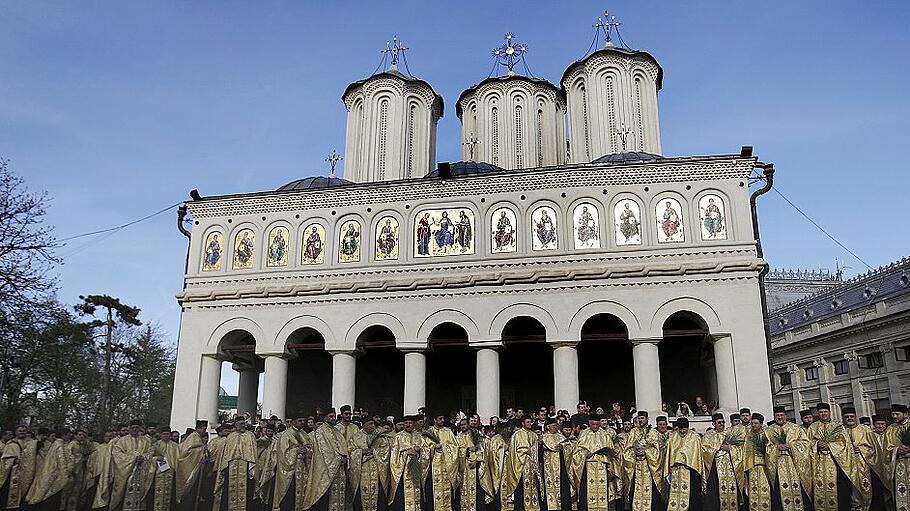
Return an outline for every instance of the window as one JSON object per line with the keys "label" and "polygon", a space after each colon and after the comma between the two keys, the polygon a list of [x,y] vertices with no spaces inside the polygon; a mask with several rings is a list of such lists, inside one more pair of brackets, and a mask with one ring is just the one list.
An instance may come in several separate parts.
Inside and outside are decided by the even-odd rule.
{"label": "window", "polygon": [[790,373],[785,371],[785,372],[778,373],[779,381],[780,385],[783,386],[791,385],[791,375]]}
{"label": "window", "polygon": [[873,369],[880,368],[884,367],[884,360],[882,352],[873,352],[861,356],[860,361],[860,367],[866,369]]}
{"label": "window", "polygon": [[807,381],[815,380],[819,380],[819,374],[818,367],[813,366],[805,368],[805,376]]}
{"label": "window", "polygon": [[846,360],[838,360],[833,362],[834,375],[845,375],[849,373],[849,362]]}
{"label": "window", "polygon": [[910,345],[906,346],[895,347],[895,356],[896,360],[905,362],[910,360]]}

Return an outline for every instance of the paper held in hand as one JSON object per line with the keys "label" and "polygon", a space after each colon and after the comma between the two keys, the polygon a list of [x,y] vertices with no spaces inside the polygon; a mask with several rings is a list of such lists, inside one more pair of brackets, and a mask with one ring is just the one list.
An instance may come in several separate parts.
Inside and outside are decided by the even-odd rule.
{"label": "paper held in hand", "polygon": [[158,472],[165,472],[171,469],[171,467],[167,461],[166,459],[162,458],[157,461],[158,468]]}

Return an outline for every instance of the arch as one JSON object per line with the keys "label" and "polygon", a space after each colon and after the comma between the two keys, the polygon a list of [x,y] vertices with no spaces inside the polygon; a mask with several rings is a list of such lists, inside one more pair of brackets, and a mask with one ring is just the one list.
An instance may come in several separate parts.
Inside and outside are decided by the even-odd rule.
{"label": "arch", "polygon": [[[203,272],[220,272],[226,268],[225,259],[228,250],[229,240],[224,237],[224,229],[219,225],[215,225],[207,228],[203,231],[202,244],[200,255],[200,270]],[[208,251],[211,244],[212,250]]]}
{"label": "arch", "polygon": [[334,333],[329,325],[325,321],[318,317],[310,315],[303,315],[292,318],[282,326],[277,335],[273,344],[278,350],[288,351],[287,345],[290,338],[294,333],[302,329],[307,328],[313,329],[321,335],[327,345],[337,343],[336,338]]}
{"label": "arch", "polygon": [[[552,250],[557,250],[563,245],[559,238],[565,239],[561,232],[563,230],[560,217],[563,213],[560,207],[551,201],[537,201],[527,209],[526,223],[526,233],[528,233],[531,251]],[[542,227],[541,231],[537,229],[538,222]],[[550,228],[554,232],[548,232]]]}
{"label": "arch", "polygon": [[244,317],[236,317],[227,320],[218,325],[212,332],[206,344],[208,354],[220,353],[221,346],[221,342],[231,334],[235,332],[244,332],[250,335],[258,346],[264,338],[264,334],[260,325],[251,319]]}
{"label": "arch", "polygon": [[[572,243],[566,245],[577,249],[595,249],[604,247],[604,221],[605,217],[601,202],[589,197],[582,197],[572,201],[565,216],[566,230],[572,237]],[[593,230],[589,224],[587,232],[580,232],[580,222],[586,206],[590,215],[589,222],[593,220]]]}
{"label": "arch", "polygon": [[[258,245],[259,231],[258,226],[250,222],[243,222],[234,228],[231,233],[229,242],[230,266],[230,270],[243,270],[256,269],[259,256],[257,252],[259,249]],[[245,248],[242,256],[238,259],[238,243],[245,239],[250,242],[244,242]]]}
{"label": "arch", "polygon": [[658,308],[652,317],[649,327],[649,332],[661,332],[664,324],[671,315],[677,312],[689,312],[695,314],[704,320],[709,331],[716,333],[723,328],[719,316],[712,306],[705,302],[697,298],[691,297],[679,297],[667,301]]}
{"label": "arch", "polygon": [[630,338],[639,338],[643,337],[639,320],[632,311],[623,305],[612,301],[604,300],[589,303],[580,308],[573,316],[570,321],[568,329],[568,339],[581,340],[581,332],[586,322],[593,317],[599,314],[609,314],[618,318],[625,326]]}
{"label": "arch", "polygon": [[[615,246],[637,246],[645,244],[650,232],[648,226],[651,225],[649,212],[644,208],[642,199],[634,194],[625,192],[619,194],[612,199],[609,212],[611,237]],[[632,216],[624,216],[625,206],[628,202]]]}
{"label": "arch", "polygon": [[428,316],[422,323],[418,329],[417,336],[417,340],[422,343],[428,342],[430,334],[432,333],[433,329],[443,323],[452,323],[457,325],[464,329],[467,333],[469,342],[477,341],[480,337],[480,332],[475,322],[467,315],[459,311],[451,309],[443,309]]}
{"label": "arch", "polygon": [[[408,230],[407,226],[402,216],[399,212],[389,209],[385,209],[376,213],[370,218],[371,234],[372,241],[370,249],[368,251],[373,261],[396,260],[405,257],[406,251],[401,249],[410,241],[406,240],[405,236]],[[392,235],[391,238],[395,240],[394,244],[389,241],[384,240],[382,246],[380,246],[380,240],[383,236],[382,230],[387,219],[391,220]]]}
{"label": "arch", "polygon": [[[516,252],[520,250],[521,237],[523,232],[521,215],[518,206],[511,202],[504,201],[493,204],[488,208],[484,221],[489,223],[485,225],[485,233],[489,233],[490,252],[495,254]],[[499,228],[500,219],[505,212],[506,220],[503,224],[501,232]],[[511,226],[511,233],[508,232]]]}
{"label": "arch", "polygon": [[501,339],[503,331],[508,321],[514,318],[523,316],[532,318],[536,320],[544,327],[546,334],[548,340],[554,339],[558,336],[559,330],[554,319],[547,310],[539,306],[528,303],[517,303],[508,306],[497,313],[493,319],[488,333],[496,339]]}
{"label": "arch", "polygon": [[[698,239],[705,241],[725,240],[730,238],[732,234],[732,229],[730,201],[727,195],[719,190],[714,188],[710,188],[699,191],[693,198],[693,221],[697,223],[700,235]],[[708,199],[714,199],[715,204],[719,206],[720,217],[720,224],[714,223],[709,232],[703,213],[709,205]]]}
{"label": "arch", "polygon": [[[296,257],[296,263],[302,265],[308,265],[323,264],[326,260],[326,255],[334,246],[331,242],[332,237],[327,227],[329,224],[324,218],[318,217],[312,217],[307,219],[298,225],[298,233],[295,238],[295,243],[300,243],[299,257]],[[310,237],[314,236],[312,247],[310,247]],[[316,232],[312,232],[315,226]]]}
{"label": "arch", "polygon": [[[651,202],[650,211],[655,217],[655,223],[651,225],[657,235],[659,244],[670,243],[687,243],[692,241],[691,225],[686,225],[690,220],[690,207],[685,198],[677,192],[665,191],[655,195]],[[663,223],[664,214],[667,214],[665,205],[668,201],[678,220],[675,231],[672,226],[666,227]],[[673,202],[679,203],[674,206]]]}
{"label": "arch", "polygon": [[357,215],[348,215],[339,219],[336,223],[334,234],[337,238],[337,247],[336,260],[340,263],[358,263],[363,261],[363,246],[369,242],[363,230],[363,221],[361,217]]}
{"label": "arch", "polygon": [[345,336],[344,347],[351,349],[355,348],[357,344],[357,340],[361,333],[369,327],[379,325],[388,328],[393,334],[397,341],[401,341],[407,339],[404,326],[396,317],[386,313],[371,313],[362,317],[352,324]]}
{"label": "arch", "polygon": [[368,327],[359,333],[356,339],[355,343],[358,348],[395,347],[396,343],[396,338],[393,332],[387,326],[376,324]]}

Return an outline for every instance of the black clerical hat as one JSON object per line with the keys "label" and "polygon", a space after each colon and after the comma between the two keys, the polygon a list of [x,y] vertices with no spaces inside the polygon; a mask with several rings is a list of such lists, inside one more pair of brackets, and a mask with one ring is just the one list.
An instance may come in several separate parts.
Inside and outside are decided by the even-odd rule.
{"label": "black clerical hat", "polygon": [[800,411],[800,417],[813,416],[814,414],[811,409],[807,409]]}
{"label": "black clerical hat", "polygon": [[340,412],[343,413],[347,411],[348,412],[352,411],[351,410],[351,406],[346,404],[347,405],[342,405],[340,408]]}
{"label": "black clerical hat", "polygon": [[197,420],[196,423],[196,429],[203,428],[207,428],[208,426],[208,421],[206,420]]}
{"label": "black clerical hat", "polygon": [[888,419],[885,415],[881,414],[874,414],[872,417],[872,421],[875,422],[886,422],[889,420]]}
{"label": "black clerical hat", "polygon": [[713,414],[712,415],[712,421],[723,420],[725,419],[724,415],[721,413],[715,413]]}
{"label": "black clerical hat", "polygon": [[759,421],[761,423],[765,422],[764,421],[764,417],[762,414],[758,413],[755,413],[751,415],[751,419]]}
{"label": "black clerical hat", "polygon": [[687,418],[683,417],[678,417],[673,425],[677,428],[688,428],[689,426],[689,422]]}
{"label": "black clerical hat", "polygon": [[849,414],[851,414],[856,415],[856,411],[855,407],[851,407],[847,406],[849,407],[842,407],[841,411],[842,415]]}
{"label": "black clerical hat", "polygon": [[751,412],[749,408],[741,408],[740,410],[740,414],[751,414]]}
{"label": "black clerical hat", "polygon": [[891,409],[892,412],[905,413],[906,413],[908,409],[906,405],[900,404],[892,404]]}
{"label": "black clerical hat", "polygon": [[785,407],[781,405],[777,405],[773,407],[773,413],[785,413]]}
{"label": "black clerical hat", "polygon": [[588,415],[588,420],[589,422],[593,421],[597,422],[603,419],[603,415],[595,413],[592,413]]}
{"label": "black clerical hat", "polygon": [[667,416],[658,416],[657,418],[656,416],[655,422],[659,422],[664,421],[662,422],[667,422],[668,420]]}
{"label": "black clerical hat", "polygon": [[545,422],[545,425],[553,424],[557,424],[557,422],[555,418],[547,418]]}
{"label": "black clerical hat", "polygon": [[732,413],[734,414],[730,414],[729,417],[730,421],[736,420],[740,420],[741,419],[740,414],[736,413]]}
{"label": "black clerical hat", "polygon": [[643,410],[641,410],[637,412],[637,416],[646,418],[649,416],[647,411]]}
{"label": "black clerical hat", "polygon": [[821,403],[816,406],[816,410],[830,410],[830,405],[826,403]]}

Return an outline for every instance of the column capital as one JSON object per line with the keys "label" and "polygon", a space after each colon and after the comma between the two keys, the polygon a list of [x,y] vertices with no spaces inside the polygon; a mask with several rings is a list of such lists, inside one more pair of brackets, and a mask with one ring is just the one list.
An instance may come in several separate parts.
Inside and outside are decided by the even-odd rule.
{"label": "column capital", "polygon": [[264,359],[272,357],[277,358],[288,359],[295,358],[296,354],[283,351],[276,351],[272,352],[257,352],[256,355]]}
{"label": "column capital", "polygon": [[333,349],[331,350],[326,350],[329,354],[333,356],[338,355],[349,355],[353,357],[359,356],[363,354],[363,350],[357,349],[349,350],[351,349]]}
{"label": "column capital", "polygon": [[662,337],[654,337],[650,338],[629,339],[629,341],[633,346],[640,345],[644,345],[651,344],[656,345],[660,343],[663,339]]}
{"label": "column capital", "polygon": [[706,336],[716,342],[723,340],[731,339],[733,334],[729,333],[713,333]]}
{"label": "column capital", "polygon": [[422,352],[426,351],[429,347],[426,342],[414,341],[402,341],[396,343],[396,348],[401,351],[406,353],[411,352]]}
{"label": "column capital", "polygon": [[576,348],[580,341],[562,340],[564,341],[555,341],[547,342],[555,349],[565,347]]}

